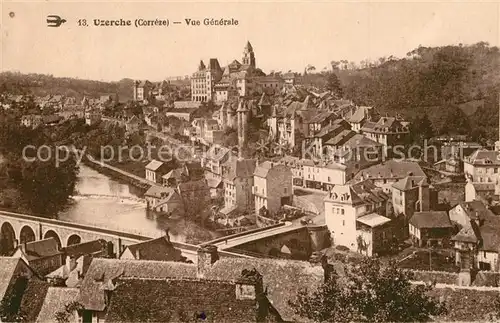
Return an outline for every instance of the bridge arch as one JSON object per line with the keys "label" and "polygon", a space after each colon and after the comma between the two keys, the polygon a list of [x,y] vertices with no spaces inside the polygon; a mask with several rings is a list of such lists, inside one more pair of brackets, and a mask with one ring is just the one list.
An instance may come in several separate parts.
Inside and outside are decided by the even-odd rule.
{"label": "bridge arch", "polygon": [[77,234],[73,234],[68,237],[66,245],[67,246],[78,244],[82,242],[82,238]]}
{"label": "bridge arch", "polygon": [[19,243],[21,244],[34,241],[36,240],[36,236],[34,230],[28,225],[26,225],[22,227],[22,228],[19,235]]}
{"label": "bridge arch", "polygon": [[0,255],[8,256],[12,256],[11,255],[16,246],[16,238],[15,231],[12,225],[8,222],[4,222],[1,227],[0,230]]}
{"label": "bridge arch", "polygon": [[63,248],[62,247],[62,245],[61,240],[59,236],[56,232],[52,230],[49,230],[44,234],[43,239],[46,239],[53,238],[57,241],[59,249]]}

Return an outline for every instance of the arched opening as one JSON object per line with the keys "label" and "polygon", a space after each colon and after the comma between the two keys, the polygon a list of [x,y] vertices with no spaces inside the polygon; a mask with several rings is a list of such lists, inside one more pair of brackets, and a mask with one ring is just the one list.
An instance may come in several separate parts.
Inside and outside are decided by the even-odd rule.
{"label": "arched opening", "polygon": [[25,244],[23,243],[31,242],[36,240],[35,234],[33,230],[30,226],[25,226],[21,229],[20,234],[20,239],[19,237],[20,244]]}
{"label": "arched opening", "polygon": [[14,251],[16,244],[16,239],[15,232],[11,224],[7,222],[4,222],[1,227],[0,232],[0,255],[5,256],[11,256],[13,251]]}
{"label": "arched opening", "polygon": [[69,246],[81,243],[81,237],[78,235],[74,234],[70,236],[67,241],[67,246]]}
{"label": "arched opening", "polygon": [[61,241],[58,235],[55,231],[51,230],[50,230],[45,233],[43,238],[45,239],[54,238],[56,241],[58,245],[58,247],[60,250],[62,246]]}

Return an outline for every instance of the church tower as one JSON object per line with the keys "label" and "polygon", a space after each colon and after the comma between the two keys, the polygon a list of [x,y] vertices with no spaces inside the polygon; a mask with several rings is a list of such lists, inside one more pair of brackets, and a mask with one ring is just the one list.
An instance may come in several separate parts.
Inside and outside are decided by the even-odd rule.
{"label": "church tower", "polygon": [[255,55],[252,46],[249,41],[248,41],[244,49],[242,61],[242,64],[248,66],[252,66],[250,67],[254,68],[256,67],[255,60]]}

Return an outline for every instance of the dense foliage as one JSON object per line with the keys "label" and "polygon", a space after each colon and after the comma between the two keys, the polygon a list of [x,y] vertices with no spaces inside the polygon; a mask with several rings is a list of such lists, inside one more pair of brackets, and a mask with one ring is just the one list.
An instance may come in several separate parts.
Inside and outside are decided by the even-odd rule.
{"label": "dense foliage", "polygon": [[360,264],[346,269],[342,278],[335,274],[316,291],[310,293],[304,289],[299,293],[297,299],[289,302],[294,309],[297,315],[319,322],[404,322],[427,321],[433,316],[444,313],[445,306],[426,294],[433,288],[429,286],[411,284],[412,274],[392,264],[386,267],[382,266],[379,260],[371,258],[365,258]]}

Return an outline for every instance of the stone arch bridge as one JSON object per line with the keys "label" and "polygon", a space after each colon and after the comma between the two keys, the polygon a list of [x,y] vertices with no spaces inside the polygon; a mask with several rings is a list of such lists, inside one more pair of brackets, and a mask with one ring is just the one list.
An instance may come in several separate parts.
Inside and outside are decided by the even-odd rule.
{"label": "stone arch bridge", "polygon": [[128,245],[151,239],[150,237],[86,225],[52,219],[44,218],[12,212],[0,211],[0,251],[5,254],[12,250],[19,244],[53,237],[58,243],[61,248],[74,244],[100,239],[112,242],[114,247],[114,252],[118,254]]}

